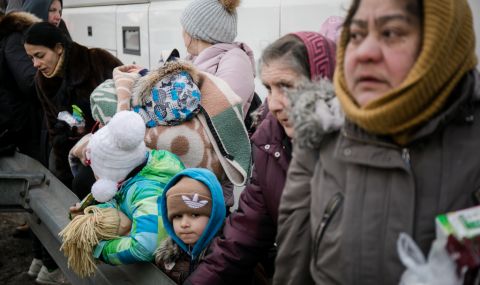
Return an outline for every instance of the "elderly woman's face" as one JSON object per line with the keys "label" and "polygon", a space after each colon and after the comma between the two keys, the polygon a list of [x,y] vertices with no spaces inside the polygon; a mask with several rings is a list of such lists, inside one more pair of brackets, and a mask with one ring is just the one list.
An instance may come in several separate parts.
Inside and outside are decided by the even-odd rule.
{"label": "elderly woman's face", "polygon": [[61,14],[62,10],[61,3],[59,0],[53,0],[49,8],[48,21],[49,23],[54,25],[57,27],[59,26],[61,19]]}
{"label": "elderly woman's face", "polygon": [[389,91],[399,86],[406,77],[416,60],[421,48],[421,33],[420,20],[406,9],[406,1],[390,0],[362,0],[350,26],[350,38],[346,49],[344,65],[346,83],[350,93],[360,106],[364,106],[370,102],[382,96]]}
{"label": "elderly woman's face", "polygon": [[261,78],[262,82],[269,92],[267,97],[269,110],[280,123],[284,129],[288,137],[292,138],[294,131],[292,123],[289,121],[288,110],[290,103],[285,93],[285,90],[296,87],[298,83],[304,80],[309,80],[303,75],[298,73],[281,60],[273,61],[267,64],[263,64],[261,68]]}
{"label": "elderly woman's face", "polygon": [[40,45],[24,44],[25,49],[29,57],[32,59],[34,67],[38,69],[41,73],[47,76],[51,75],[54,71],[57,64],[63,52],[63,45],[57,44],[53,49]]}

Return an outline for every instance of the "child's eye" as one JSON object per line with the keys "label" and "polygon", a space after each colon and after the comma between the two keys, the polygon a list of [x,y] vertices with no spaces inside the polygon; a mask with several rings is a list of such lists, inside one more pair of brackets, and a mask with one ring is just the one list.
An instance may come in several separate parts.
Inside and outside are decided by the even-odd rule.
{"label": "child's eye", "polygon": [[178,219],[182,217],[181,215],[177,215],[173,216],[173,219]]}
{"label": "child's eye", "polygon": [[200,215],[196,214],[191,214],[192,219],[193,218],[196,218]]}

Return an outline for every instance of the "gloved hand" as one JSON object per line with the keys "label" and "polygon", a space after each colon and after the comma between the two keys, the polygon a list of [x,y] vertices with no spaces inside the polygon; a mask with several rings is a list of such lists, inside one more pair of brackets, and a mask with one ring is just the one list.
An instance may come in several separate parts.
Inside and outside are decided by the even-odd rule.
{"label": "gloved hand", "polygon": [[69,140],[68,138],[72,136],[72,132],[71,128],[67,122],[58,119],[54,126],[53,130],[52,139],[52,146],[55,147],[61,147],[61,146],[66,144]]}
{"label": "gloved hand", "polygon": [[58,119],[54,126],[53,131],[52,142],[52,146],[56,148],[67,148],[68,150],[81,138],[83,134],[79,132],[79,130],[76,126],[72,127],[66,122]]}
{"label": "gloved hand", "polygon": [[125,65],[117,67],[113,70],[113,78],[115,85],[118,103],[117,104],[117,112],[124,110],[130,110],[130,101],[132,97],[132,89],[136,81],[140,76],[139,72],[143,69],[141,66],[132,64],[130,65]]}

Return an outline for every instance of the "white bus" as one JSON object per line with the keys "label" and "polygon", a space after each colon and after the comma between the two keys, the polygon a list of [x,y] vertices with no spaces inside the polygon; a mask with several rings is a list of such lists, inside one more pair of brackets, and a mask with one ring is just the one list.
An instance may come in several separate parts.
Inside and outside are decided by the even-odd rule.
{"label": "white bus", "polygon": [[[186,50],[183,43],[180,16],[183,10],[191,0],[64,0],[64,9],[63,16],[72,37],[76,42],[91,47],[100,47],[108,50],[126,64],[135,63],[150,68],[156,68],[162,50],[178,49],[182,57],[186,55]],[[238,33],[237,40],[247,43],[253,50],[257,60],[267,45],[286,33],[303,30],[309,30],[318,31],[326,18],[330,16],[344,16],[351,0],[242,0],[238,12]],[[469,0],[475,20],[476,40],[476,49],[480,59],[480,0]],[[263,97],[267,92],[256,78],[256,91]]]}

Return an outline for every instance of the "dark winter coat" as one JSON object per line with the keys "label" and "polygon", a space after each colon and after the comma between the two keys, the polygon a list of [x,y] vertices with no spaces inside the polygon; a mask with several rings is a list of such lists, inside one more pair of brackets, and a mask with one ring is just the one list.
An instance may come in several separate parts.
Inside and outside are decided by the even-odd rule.
{"label": "dark winter coat", "polygon": [[341,130],[325,137],[318,149],[295,148],[280,208],[278,239],[279,249],[276,266],[275,284],[376,284],[397,285],[404,268],[399,259],[396,244],[399,234],[403,231],[411,236],[426,255],[435,237],[435,215],[470,207],[475,203],[473,196],[480,188],[480,158],[477,154],[480,141],[480,75],[475,70],[466,75],[453,92],[448,107],[418,130],[411,143],[404,147],[394,144],[386,138],[372,135],[348,122]]}
{"label": "dark winter coat", "polygon": [[69,46],[65,47],[65,57],[62,75],[51,78],[46,78],[41,72],[37,72],[35,79],[41,104],[46,116],[46,122],[52,147],[54,167],[51,171],[65,184],[70,187],[72,177],[68,161],[68,152],[82,135],[70,130],[65,124],[60,124],[57,119],[57,116],[60,111],[67,111],[72,112],[72,105],[77,105],[84,113],[86,124],[85,130],[90,131],[94,124],[90,108],[90,94],[98,85],[107,79],[112,78],[112,72],[114,68],[122,64],[118,59],[105,50],[96,48],[88,48],[73,42]]}
{"label": "dark winter coat", "polygon": [[40,107],[35,88],[34,77],[37,69],[33,67],[32,60],[28,57],[23,44],[23,32],[35,22],[40,22],[41,20],[31,14],[23,12],[13,12],[0,19],[0,129],[0,149],[8,139],[8,142],[19,147],[21,151],[39,160],[39,146],[41,114]]}
{"label": "dark winter coat", "polygon": [[253,277],[253,271],[258,262],[265,259],[269,251],[274,245],[277,226],[278,208],[285,181],[287,169],[290,161],[289,140],[282,127],[270,112],[252,137],[254,148],[254,164],[252,178],[240,197],[238,210],[228,217],[221,236],[215,239],[211,246],[211,252],[188,279],[185,284],[251,284]]}

